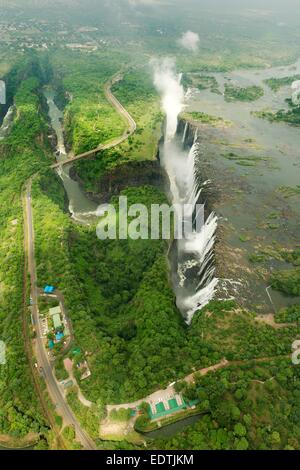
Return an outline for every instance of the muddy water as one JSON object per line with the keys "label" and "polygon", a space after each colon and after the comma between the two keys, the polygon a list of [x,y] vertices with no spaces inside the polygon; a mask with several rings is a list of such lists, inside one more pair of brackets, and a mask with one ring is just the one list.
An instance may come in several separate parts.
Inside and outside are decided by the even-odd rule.
{"label": "muddy water", "polygon": [[[219,298],[235,297],[242,301],[249,307],[253,307],[262,312],[269,312],[300,301],[270,290],[272,304],[266,290],[268,286],[269,276],[273,269],[287,269],[289,265],[283,262],[271,260],[256,265],[249,261],[249,255],[266,248],[276,252],[280,247],[293,248],[300,243],[300,211],[299,196],[287,198],[278,190],[282,186],[294,187],[300,184],[300,128],[281,123],[272,123],[255,117],[251,112],[268,108],[274,110],[288,108],[285,99],[291,97],[291,86],[283,87],[276,94],[262,81],[268,78],[277,78],[300,74],[300,60],[294,66],[274,68],[266,70],[237,71],[224,74],[212,74],[217,80],[222,94],[226,82],[242,87],[255,84],[264,87],[265,96],[254,102],[225,102],[223,94],[219,95],[208,90],[194,92],[189,100],[189,111],[200,111],[232,121],[233,126],[226,128],[213,128],[202,125],[200,132],[200,146],[198,158],[198,171],[202,179],[212,179],[211,195],[212,205],[220,217],[219,242],[217,248],[217,258],[219,274],[223,280],[220,284]],[[253,156],[257,159],[251,167],[225,158],[229,152],[242,156]]]}
{"label": "muddy water", "polygon": [[[73,219],[81,223],[90,224],[96,220],[96,213],[98,205],[87,196],[78,183],[79,182],[73,180],[70,176],[71,165],[65,165],[58,169],[57,172],[62,181],[68,197],[69,203],[69,210]],[[55,132],[57,137],[57,150],[55,155],[57,162],[64,161],[68,158],[65,146],[63,128],[62,124],[63,114],[56,105],[54,99],[54,91],[50,88],[44,88],[44,94],[47,100],[51,125]]]}

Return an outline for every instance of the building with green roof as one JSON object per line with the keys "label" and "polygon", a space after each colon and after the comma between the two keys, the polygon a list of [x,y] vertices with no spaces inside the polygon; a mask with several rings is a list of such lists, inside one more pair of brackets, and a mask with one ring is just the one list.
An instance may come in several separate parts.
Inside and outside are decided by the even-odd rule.
{"label": "building with green roof", "polygon": [[58,307],[51,308],[49,311],[50,316],[54,317],[53,316],[58,314],[60,315],[61,314],[61,310],[60,306],[56,306]]}
{"label": "building with green roof", "polygon": [[61,327],[62,326],[62,322],[59,314],[57,313],[58,314],[54,314],[52,318],[53,320],[54,328],[57,329]]}

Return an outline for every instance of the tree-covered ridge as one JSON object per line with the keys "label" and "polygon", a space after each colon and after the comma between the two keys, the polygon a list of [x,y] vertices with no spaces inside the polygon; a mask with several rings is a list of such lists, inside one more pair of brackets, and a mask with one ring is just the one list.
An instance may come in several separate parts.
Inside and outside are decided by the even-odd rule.
{"label": "tree-covered ridge", "polygon": [[156,157],[158,149],[158,143],[161,135],[163,115],[160,109],[160,103],[159,98],[153,86],[150,69],[134,69],[124,74],[123,80],[119,81],[113,86],[112,91],[120,102],[127,110],[136,122],[137,126],[136,132],[123,143],[116,148],[102,152],[93,160],[90,159],[76,162],[74,166],[78,175],[84,184],[86,189],[93,192],[98,181],[105,172],[127,163],[139,161],[154,160]]}
{"label": "tree-covered ridge", "polygon": [[[106,54],[95,57],[88,57],[79,53],[73,53],[69,51],[68,54],[62,53],[55,54],[51,58],[56,82],[59,82],[67,96],[67,103],[64,114],[64,122],[67,140],[74,154],[78,154],[95,148],[121,135],[126,130],[126,124],[114,108],[107,102],[104,92],[104,85],[119,69],[119,55],[115,56]],[[59,101],[62,102],[61,95]]]}
{"label": "tree-covered ridge", "polygon": [[[28,302],[27,293],[23,293],[24,277],[24,249],[23,216],[21,198],[22,189],[26,180],[42,166],[49,164],[44,149],[41,144],[44,140],[45,125],[39,113],[40,109],[40,100],[37,92],[38,78],[30,76],[30,71],[35,64],[29,62],[27,70],[26,63],[22,69],[22,73],[16,71],[16,76],[28,76],[21,84],[16,80],[13,85],[17,90],[15,101],[17,108],[17,117],[9,137],[0,143],[0,224],[1,234],[0,257],[0,338],[6,345],[7,360],[6,365],[0,365],[0,432],[16,438],[24,437],[28,432],[42,432],[45,424],[41,414],[40,406],[34,391],[24,346],[24,340],[22,328],[23,300],[23,294]],[[30,322],[29,312],[26,312],[28,322]]]}

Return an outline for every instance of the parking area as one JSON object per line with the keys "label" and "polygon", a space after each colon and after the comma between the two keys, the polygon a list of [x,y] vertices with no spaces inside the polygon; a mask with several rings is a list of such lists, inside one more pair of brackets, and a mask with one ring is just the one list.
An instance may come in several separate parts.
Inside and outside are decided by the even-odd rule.
{"label": "parking area", "polygon": [[44,337],[46,337],[49,331],[48,322],[47,318],[41,317],[40,316],[40,320],[42,335]]}

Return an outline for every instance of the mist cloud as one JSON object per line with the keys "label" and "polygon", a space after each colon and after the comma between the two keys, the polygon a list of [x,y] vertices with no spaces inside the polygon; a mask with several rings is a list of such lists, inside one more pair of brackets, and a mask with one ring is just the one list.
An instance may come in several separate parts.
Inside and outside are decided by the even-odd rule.
{"label": "mist cloud", "polygon": [[199,47],[200,39],[198,34],[191,31],[188,31],[182,35],[178,42],[182,47],[190,51],[195,52],[197,51]]}
{"label": "mist cloud", "polygon": [[167,140],[172,138],[175,135],[177,127],[177,119],[184,106],[184,91],[182,85],[180,84],[181,76],[177,74],[174,59],[166,58],[161,60],[154,60],[151,62],[154,72],[154,84],[162,98],[162,102],[163,108],[167,116],[167,125],[166,136]]}

